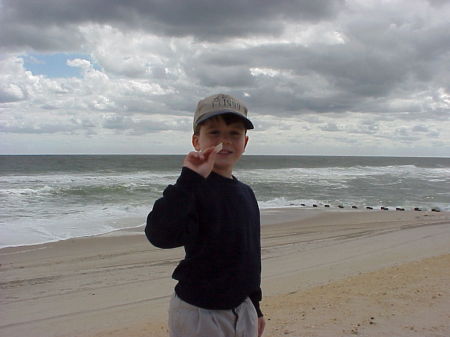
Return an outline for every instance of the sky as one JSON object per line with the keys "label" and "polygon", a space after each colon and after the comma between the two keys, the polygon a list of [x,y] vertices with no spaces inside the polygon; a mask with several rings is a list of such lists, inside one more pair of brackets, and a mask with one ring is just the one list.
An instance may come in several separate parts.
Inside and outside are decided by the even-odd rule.
{"label": "sky", "polygon": [[182,154],[191,151],[192,117],[199,99],[218,93],[230,94],[245,102],[255,129],[249,131],[247,154],[335,155],[380,156],[429,156],[450,157],[450,0],[279,0],[229,0],[225,1],[191,0],[129,0],[125,2],[105,0],[0,0],[0,154]]}

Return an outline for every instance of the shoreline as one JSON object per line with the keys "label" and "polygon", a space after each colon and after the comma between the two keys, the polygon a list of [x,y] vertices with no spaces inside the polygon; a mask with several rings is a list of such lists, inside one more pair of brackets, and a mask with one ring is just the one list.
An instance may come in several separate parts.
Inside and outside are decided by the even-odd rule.
{"label": "shoreline", "polygon": [[[361,208],[353,209],[349,207],[341,209],[334,207],[333,208],[301,206],[288,206],[290,207],[269,208],[261,209],[261,226],[272,224],[281,223],[315,217],[324,214],[337,212],[344,214],[362,212],[372,213],[383,212],[399,212],[399,210],[391,209],[387,210],[379,209],[373,209],[369,210]],[[145,227],[145,217],[129,217],[121,220],[122,223],[126,221],[135,223],[143,220],[144,224],[120,228],[104,233],[81,236],[63,239],[58,239],[37,243],[0,246],[0,254],[3,250],[16,249],[20,249],[26,247],[33,249],[33,247],[75,240],[79,240],[103,237],[120,236],[126,236],[141,235]],[[418,211],[412,209],[410,210],[403,210],[403,212],[414,212],[418,214],[423,213],[435,213],[450,214],[448,211],[435,211],[422,209]]]}
{"label": "shoreline", "polygon": [[[24,247],[29,247],[33,250],[33,247],[75,240],[80,240],[94,238],[118,236],[142,235],[144,233],[145,223],[145,217],[132,217],[121,220],[122,224],[127,221],[131,223],[136,223],[140,221],[144,222],[144,224],[120,228],[105,233],[89,235],[57,240],[49,241],[38,243],[23,244],[0,247],[0,254],[3,250],[16,249],[20,249]],[[270,208],[261,210],[261,225],[272,224],[280,222],[284,222],[301,218],[312,217],[331,210],[327,209],[304,208],[296,207],[287,207],[285,208]],[[345,210],[349,212],[353,210]]]}
{"label": "shoreline", "polygon": [[[72,239],[45,244],[0,249],[0,334],[12,337],[27,336],[33,330],[33,337],[56,336],[98,337],[105,336],[165,336],[166,311],[175,283],[169,276],[183,255],[183,249],[161,250],[150,245],[142,232],[138,234],[129,232],[124,235],[109,235]],[[285,312],[281,303],[287,296],[300,307],[301,301],[295,295],[330,285],[335,285],[348,279],[366,276],[370,279],[376,277],[371,274],[417,262],[419,267],[428,266],[424,259],[440,260],[450,253],[450,213],[404,211],[400,212],[368,211],[357,210],[287,209],[268,210],[262,217],[262,255],[263,263],[262,286],[264,296],[262,306],[269,320],[266,336],[286,335],[295,336],[296,321]],[[391,281],[386,275],[379,278]],[[275,330],[286,325],[286,330]],[[447,291],[441,297],[447,299]],[[431,277],[429,281],[440,281]]]}

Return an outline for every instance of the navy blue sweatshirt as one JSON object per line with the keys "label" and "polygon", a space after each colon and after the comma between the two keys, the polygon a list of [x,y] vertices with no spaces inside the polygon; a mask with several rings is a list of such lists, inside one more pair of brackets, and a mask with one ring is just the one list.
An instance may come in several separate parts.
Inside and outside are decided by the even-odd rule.
{"label": "navy blue sweatshirt", "polygon": [[230,179],[212,172],[206,179],[188,168],[184,167],[175,185],[169,185],[165,190],[162,197],[155,202],[153,209],[148,216],[145,232],[147,237],[152,244],[161,248],[172,248],[184,246],[185,258],[178,265],[172,275],[178,282],[175,288],[176,295],[186,302],[202,308],[216,310],[225,310],[234,308],[244,301],[247,296],[251,299],[259,316],[262,316],[259,304],[262,296],[260,287],[261,277],[260,218],[259,209],[253,192],[250,187],[234,178]]}

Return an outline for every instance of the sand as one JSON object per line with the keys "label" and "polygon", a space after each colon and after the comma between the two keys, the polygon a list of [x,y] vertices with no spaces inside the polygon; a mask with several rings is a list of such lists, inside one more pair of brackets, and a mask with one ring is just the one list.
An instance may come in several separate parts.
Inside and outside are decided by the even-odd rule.
{"label": "sand", "polygon": [[[450,336],[450,214],[433,212],[367,211],[284,209],[263,211],[262,244],[263,267],[262,284],[264,295],[262,306],[267,325],[264,336],[419,336],[423,337]],[[113,235],[70,240],[40,245],[0,249],[0,336],[10,337],[71,336],[84,337],[167,336],[166,325],[168,301],[173,291],[174,281],[170,279],[171,272],[183,254],[182,249],[163,250],[150,246],[141,230],[119,231]]]}

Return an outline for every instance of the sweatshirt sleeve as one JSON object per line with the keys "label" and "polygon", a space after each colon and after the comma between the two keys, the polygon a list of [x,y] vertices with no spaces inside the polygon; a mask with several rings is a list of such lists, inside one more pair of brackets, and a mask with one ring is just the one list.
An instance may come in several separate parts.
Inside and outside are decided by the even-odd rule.
{"label": "sweatshirt sleeve", "polygon": [[258,317],[262,317],[263,315],[263,314],[260,308],[260,302],[262,298],[262,292],[260,288],[259,290],[249,295],[249,297],[253,304],[257,312]]}
{"label": "sweatshirt sleeve", "polygon": [[150,242],[157,247],[162,248],[173,248],[183,246],[193,236],[195,236],[198,230],[198,222],[195,201],[195,191],[206,179],[190,169],[183,167],[180,175],[175,185],[170,185],[163,191],[163,197],[157,200],[148,216],[145,231],[147,237]]}

